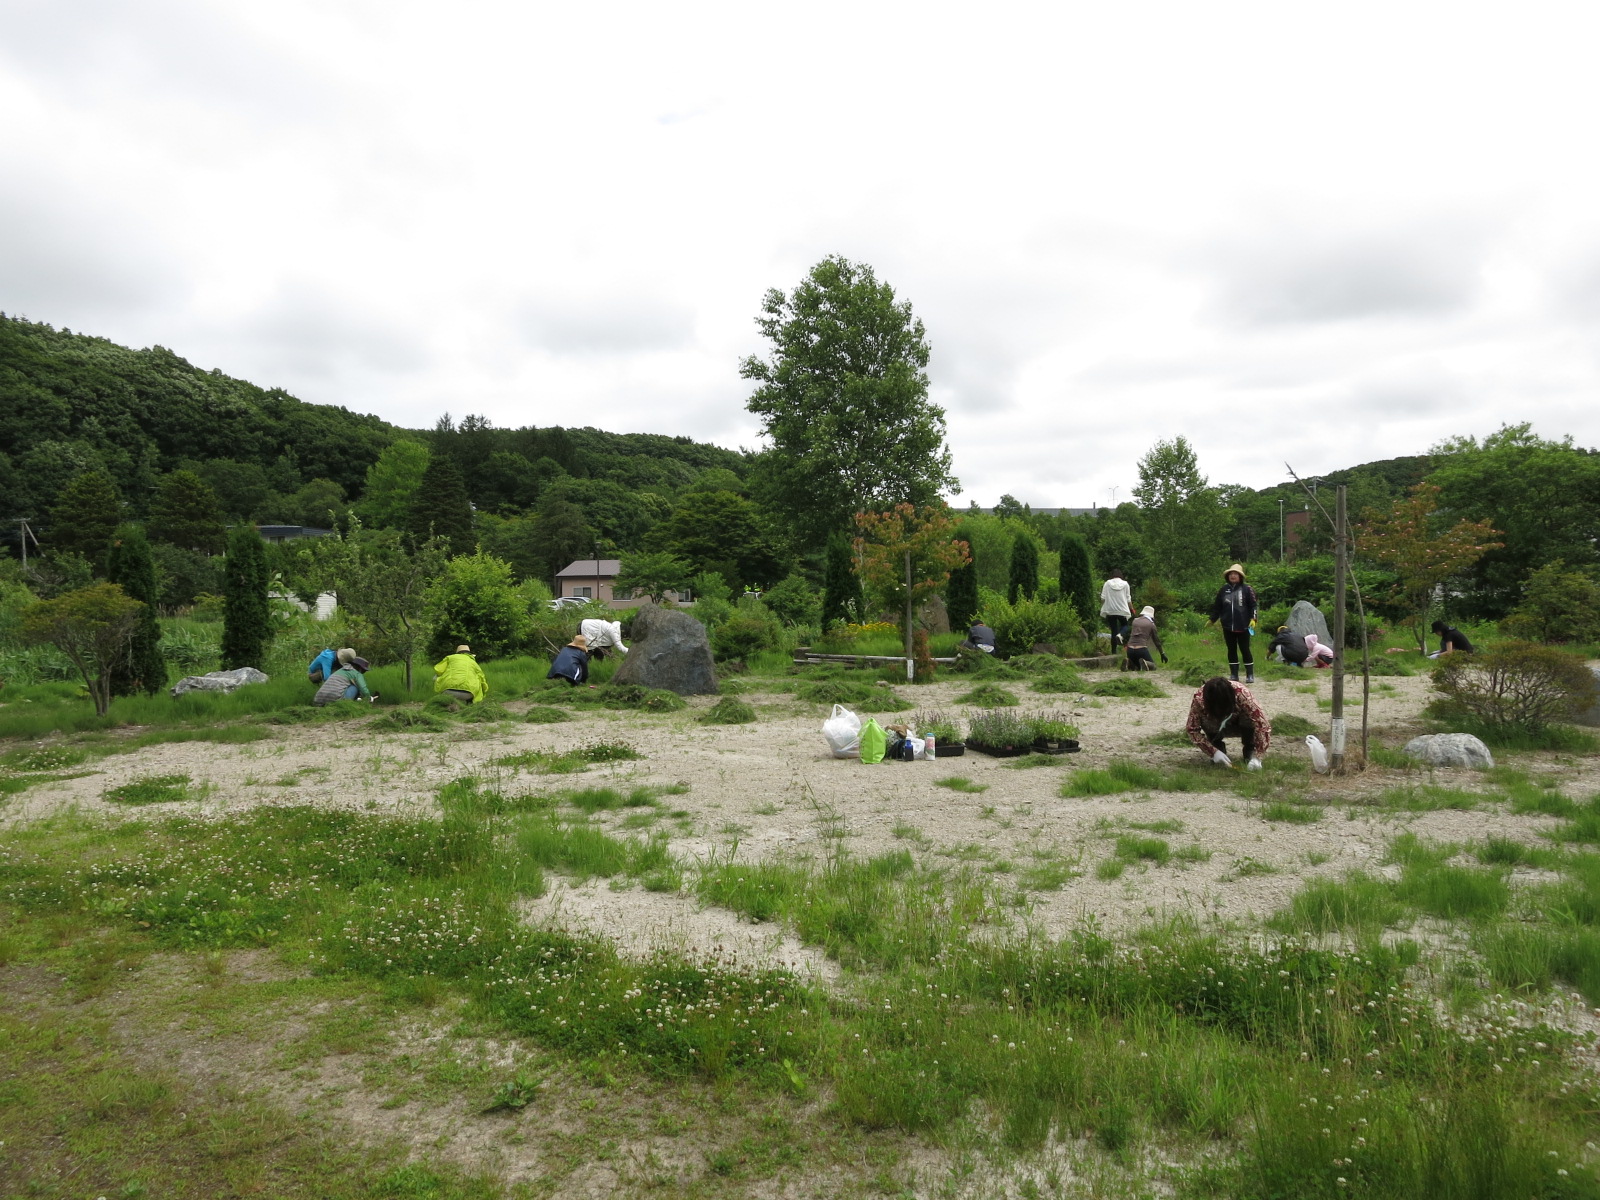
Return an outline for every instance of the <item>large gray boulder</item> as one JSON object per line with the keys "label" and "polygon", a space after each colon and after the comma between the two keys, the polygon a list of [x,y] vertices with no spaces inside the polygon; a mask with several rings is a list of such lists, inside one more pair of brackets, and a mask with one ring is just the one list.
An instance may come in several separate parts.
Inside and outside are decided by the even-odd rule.
{"label": "large gray boulder", "polygon": [[[1597,701],[1584,711],[1572,718],[1574,723],[1592,727],[1600,727],[1600,700]],[[1600,667],[1591,666],[1590,670],[1595,676],[1597,687],[1600,687]]]}
{"label": "large gray boulder", "polygon": [[1321,644],[1333,647],[1333,641],[1326,618],[1316,606],[1307,601],[1302,600],[1295,603],[1285,623],[1291,631],[1302,635],[1315,634]]}
{"label": "large gray boulder", "polygon": [[630,629],[631,650],[612,678],[613,682],[670,690],[681,695],[715,694],[719,691],[706,629],[698,620],[683,613],[646,603],[638,611]]}
{"label": "large gray boulder", "polygon": [[1402,748],[1405,754],[1430,766],[1447,767],[1488,768],[1495,766],[1492,756],[1486,745],[1474,735],[1454,733],[1424,735],[1411,740]]}

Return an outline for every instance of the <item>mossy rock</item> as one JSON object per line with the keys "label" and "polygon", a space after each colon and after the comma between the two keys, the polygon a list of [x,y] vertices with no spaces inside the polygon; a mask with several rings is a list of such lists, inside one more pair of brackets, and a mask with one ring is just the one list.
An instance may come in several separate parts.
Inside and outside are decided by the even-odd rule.
{"label": "mossy rock", "polygon": [[1018,697],[1005,689],[993,684],[984,684],[956,698],[955,702],[989,708],[1016,706],[1020,703]]}
{"label": "mossy rock", "polygon": [[562,709],[545,705],[531,706],[523,715],[523,720],[528,723],[541,724],[550,724],[571,721],[571,715]]}
{"label": "mossy rock", "polygon": [[748,703],[735,697],[725,696],[697,719],[703,724],[741,724],[752,723],[757,720],[756,710]]}

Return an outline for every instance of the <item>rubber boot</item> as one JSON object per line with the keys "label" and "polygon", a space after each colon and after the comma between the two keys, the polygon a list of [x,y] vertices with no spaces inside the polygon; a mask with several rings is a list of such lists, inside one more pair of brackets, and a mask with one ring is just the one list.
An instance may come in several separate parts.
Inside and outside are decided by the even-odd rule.
{"label": "rubber boot", "polygon": [[1239,681],[1239,668],[1235,665],[1230,665],[1230,677],[1232,681],[1237,682]]}
{"label": "rubber boot", "polygon": [[1246,677],[1246,684],[1255,684],[1255,675],[1253,667],[1247,668]]}

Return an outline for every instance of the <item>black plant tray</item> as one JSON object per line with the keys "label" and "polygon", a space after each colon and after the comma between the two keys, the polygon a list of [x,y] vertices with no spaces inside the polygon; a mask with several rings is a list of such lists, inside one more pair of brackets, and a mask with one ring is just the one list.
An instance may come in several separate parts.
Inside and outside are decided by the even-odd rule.
{"label": "black plant tray", "polygon": [[1080,750],[1079,742],[1075,739],[1046,740],[1042,739],[1032,743],[1031,752],[1053,755],[1076,753]]}
{"label": "black plant tray", "polygon": [[934,758],[956,757],[965,756],[966,746],[965,742],[954,742],[936,741]]}
{"label": "black plant tray", "polygon": [[993,757],[1019,757],[1033,752],[1033,748],[1029,745],[1013,746],[994,746],[970,740],[965,745],[978,752]]}

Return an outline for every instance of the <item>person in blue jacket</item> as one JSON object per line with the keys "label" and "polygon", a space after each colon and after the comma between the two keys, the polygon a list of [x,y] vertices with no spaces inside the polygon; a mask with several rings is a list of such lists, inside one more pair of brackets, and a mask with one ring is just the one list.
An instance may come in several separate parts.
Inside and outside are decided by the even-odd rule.
{"label": "person in blue jacket", "polygon": [[308,681],[315,685],[320,685],[327,680],[339,664],[335,651],[330,648],[325,648],[312,660],[308,667]]}
{"label": "person in blue jacket", "polygon": [[558,652],[546,677],[565,679],[573,688],[587,682],[590,658],[587,648],[587,640],[581,633]]}

